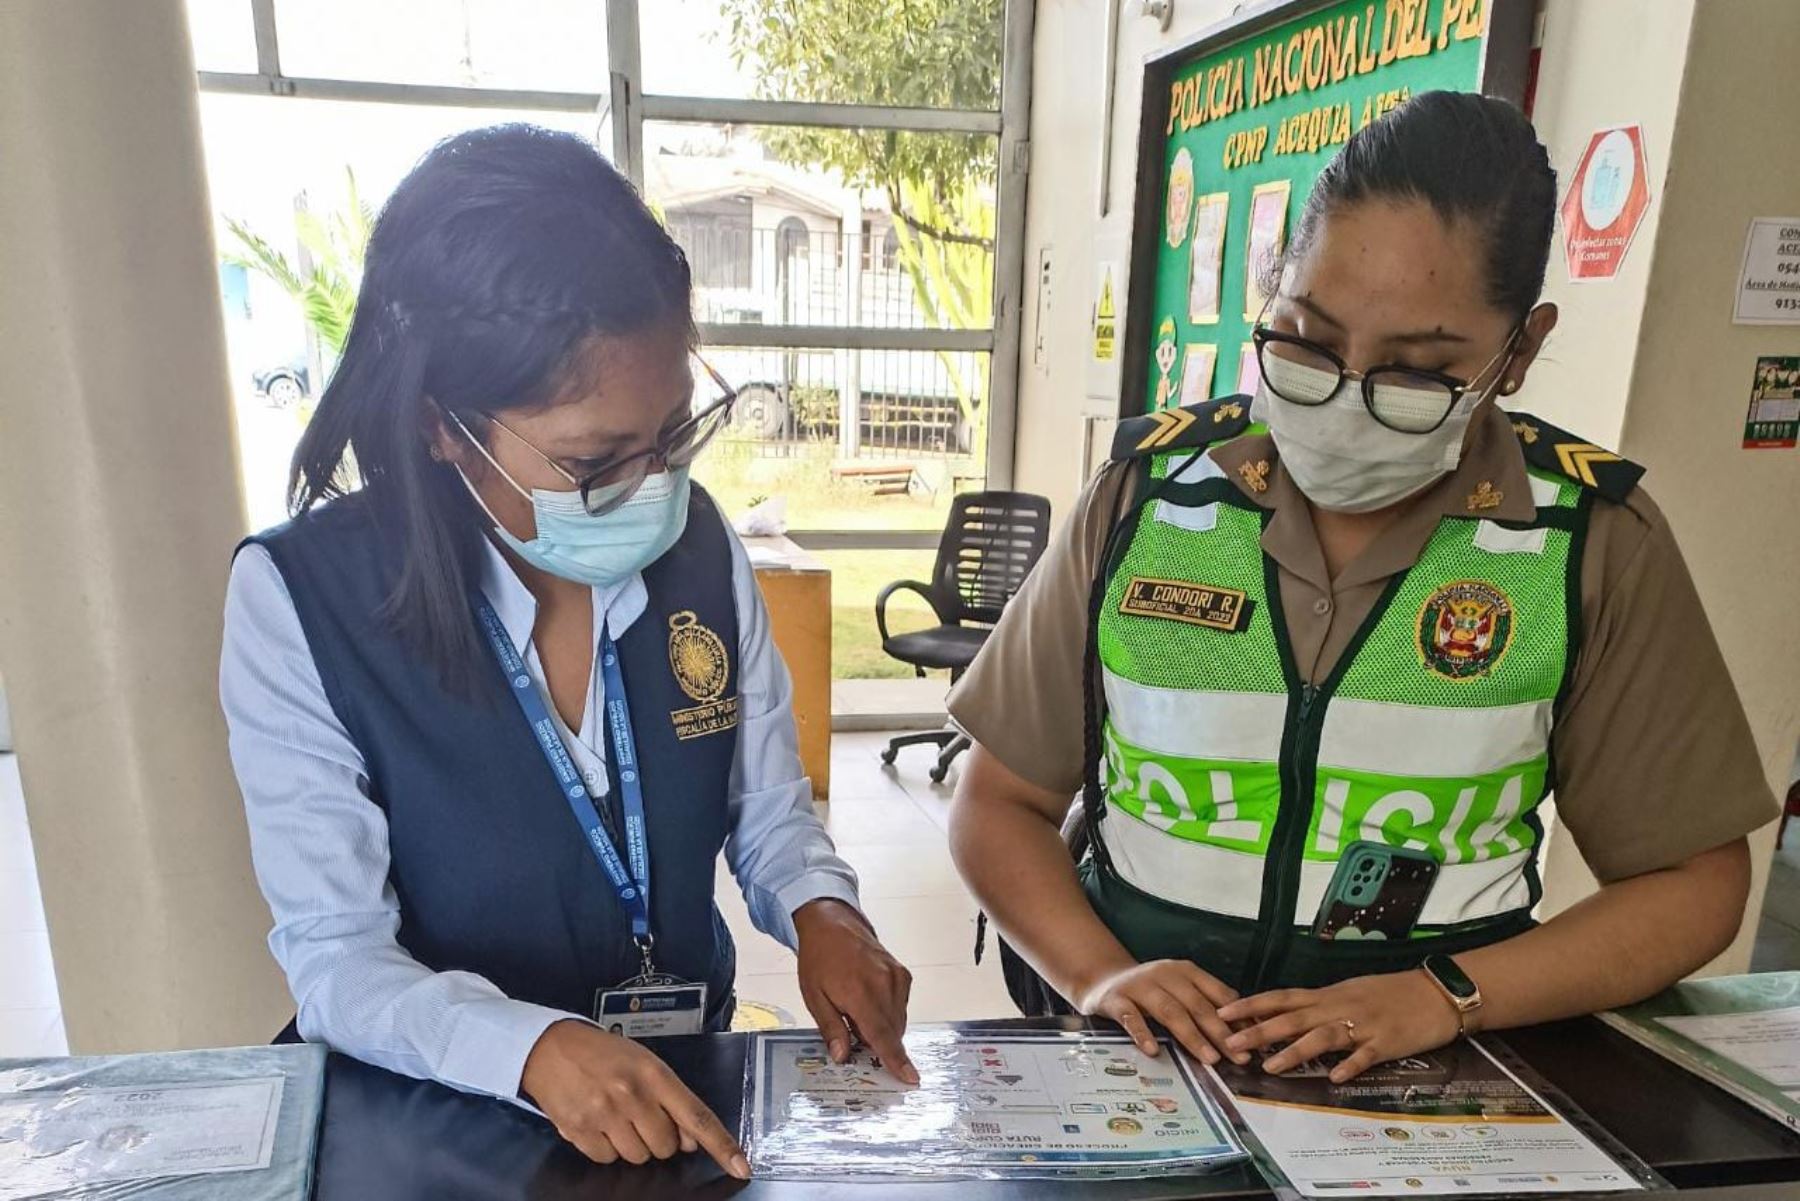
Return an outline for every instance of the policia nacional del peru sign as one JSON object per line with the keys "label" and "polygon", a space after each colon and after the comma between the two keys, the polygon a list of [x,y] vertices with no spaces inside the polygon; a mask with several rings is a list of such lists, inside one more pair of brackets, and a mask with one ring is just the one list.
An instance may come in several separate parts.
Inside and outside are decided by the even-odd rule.
{"label": "policia nacional del peru sign", "polygon": [[1262,269],[1280,251],[1319,170],[1352,134],[1413,94],[1434,89],[1479,90],[1517,100],[1523,94],[1532,15],[1529,0],[1353,0],[1338,3],[1308,1],[1264,4],[1146,66],[1126,324],[1122,417],[1255,389],[1255,365],[1248,335],[1264,304]]}

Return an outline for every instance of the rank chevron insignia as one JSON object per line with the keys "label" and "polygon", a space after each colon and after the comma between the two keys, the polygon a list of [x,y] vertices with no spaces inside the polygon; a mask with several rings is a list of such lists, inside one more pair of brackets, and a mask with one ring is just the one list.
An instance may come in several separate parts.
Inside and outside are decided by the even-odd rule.
{"label": "rank chevron insignia", "polygon": [[1620,456],[1589,443],[1572,442],[1556,444],[1555,451],[1558,459],[1567,474],[1591,486],[1598,486],[1592,467],[1596,463],[1623,462]]}
{"label": "rank chevron insignia", "polygon": [[1168,445],[1197,420],[1192,413],[1182,408],[1157,411],[1147,415],[1157,426],[1137,446],[1137,450],[1149,450]]}

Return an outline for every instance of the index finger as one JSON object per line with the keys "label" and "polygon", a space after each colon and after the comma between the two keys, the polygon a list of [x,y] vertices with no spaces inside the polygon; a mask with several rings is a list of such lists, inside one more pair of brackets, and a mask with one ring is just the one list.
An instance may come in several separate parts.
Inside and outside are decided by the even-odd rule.
{"label": "index finger", "polygon": [[847,1015],[857,1033],[892,1075],[904,1083],[915,1085],[919,1084],[919,1076],[903,1044],[901,1031],[904,1027],[904,1012],[898,1024],[878,1006],[865,1002],[847,1010]]}
{"label": "index finger", "polygon": [[730,1175],[741,1180],[748,1180],[751,1174],[748,1162],[740,1145],[711,1110],[670,1071],[659,1099],[664,1109],[680,1129],[687,1134]]}

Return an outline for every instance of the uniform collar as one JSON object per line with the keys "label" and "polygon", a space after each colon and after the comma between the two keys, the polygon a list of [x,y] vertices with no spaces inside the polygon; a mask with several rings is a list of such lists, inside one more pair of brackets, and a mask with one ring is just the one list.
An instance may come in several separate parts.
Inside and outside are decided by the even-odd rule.
{"label": "uniform collar", "polygon": [[1261,539],[1265,551],[1290,572],[1326,592],[1393,576],[1411,567],[1444,517],[1528,522],[1537,516],[1530,478],[1508,413],[1488,402],[1476,417],[1458,467],[1419,497],[1350,564],[1336,581],[1331,581],[1306,499],[1282,466],[1272,437],[1266,433],[1247,435],[1215,447],[1210,454],[1224,475],[1252,502],[1272,512]]}
{"label": "uniform collar", "polygon": [[[521,655],[525,654],[531,640],[537,612],[537,601],[502,553],[489,538],[483,536],[479,586]],[[620,584],[592,590],[596,624],[603,614],[608,634],[617,642],[647,608],[647,590],[639,572]]]}

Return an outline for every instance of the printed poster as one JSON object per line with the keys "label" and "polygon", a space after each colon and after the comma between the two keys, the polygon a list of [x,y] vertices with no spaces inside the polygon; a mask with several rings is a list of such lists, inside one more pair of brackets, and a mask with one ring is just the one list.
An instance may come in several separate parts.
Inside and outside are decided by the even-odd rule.
{"label": "printed poster", "polygon": [[1734,313],[1734,324],[1800,325],[1800,217],[1792,218],[1754,218],[1747,236]]}
{"label": "printed poster", "polygon": [[1777,449],[1794,448],[1800,440],[1800,356],[1764,356],[1757,359],[1742,445],[1746,449]]}

